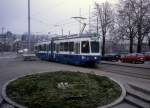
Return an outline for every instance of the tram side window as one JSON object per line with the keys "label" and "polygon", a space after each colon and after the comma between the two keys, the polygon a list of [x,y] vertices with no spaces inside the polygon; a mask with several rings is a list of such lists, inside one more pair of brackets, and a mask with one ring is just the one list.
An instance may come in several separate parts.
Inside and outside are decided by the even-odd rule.
{"label": "tram side window", "polygon": [[51,50],[56,51],[56,44],[54,44],[56,43],[52,44],[53,49]]}
{"label": "tram side window", "polygon": [[74,42],[69,42],[69,51],[72,52],[73,52],[74,46]]}
{"label": "tram side window", "polygon": [[43,45],[40,45],[40,50],[43,51]]}
{"label": "tram side window", "polygon": [[99,42],[93,42],[95,41],[91,42],[91,52],[94,53],[99,53]]}
{"label": "tram side window", "polygon": [[65,42],[64,45],[64,51],[68,51],[69,50],[68,46],[69,48],[68,43],[69,42]]}
{"label": "tram side window", "polygon": [[59,44],[56,44],[56,52],[59,53]]}
{"label": "tram side window", "polygon": [[51,42],[48,46],[48,50],[51,51]]}
{"label": "tram side window", "polygon": [[75,43],[75,53],[78,54],[80,53],[80,43]]}
{"label": "tram side window", "polygon": [[38,51],[38,46],[35,46],[35,50]]}
{"label": "tram side window", "polygon": [[43,51],[47,51],[47,45],[45,43],[43,46]]}
{"label": "tram side window", "polygon": [[60,51],[64,51],[64,43],[60,43]]}
{"label": "tram side window", "polygon": [[44,43],[42,46],[41,44],[41,50],[44,51],[45,51],[46,47]]}
{"label": "tram side window", "polygon": [[82,43],[81,47],[82,53],[89,53],[90,51],[89,45],[89,41],[82,41]]}
{"label": "tram side window", "polygon": [[40,45],[41,49],[42,52],[43,50],[43,45]]}
{"label": "tram side window", "polygon": [[40,51],[42,51],[42,45],[40,45]]}
{"label": "tram side window", "polygon": [[45,44],[44,47],[44,51],[47,51],[47,44]]}
{"label": "tram side window", "polygon": [[35,46],[34,49],[34,51],[37,51],[37,46]]}
{"label": "tram side window", "polygon": [[38,44],[37,49],[39,51],[40,51],[39,46]]}
{"label": "tram side window", "polygon": [[47,51],[51,50],[49,48],[49,44],[46,44],[46,51]]}
{"label": "tram side window", "polygon": [[38,46],[38,51],[41,51],[41,45]]}
{"label": "tram side window", "polygon": [[37,49],[34,50],[39,51],[39,47],[38,46],[34,47]]}

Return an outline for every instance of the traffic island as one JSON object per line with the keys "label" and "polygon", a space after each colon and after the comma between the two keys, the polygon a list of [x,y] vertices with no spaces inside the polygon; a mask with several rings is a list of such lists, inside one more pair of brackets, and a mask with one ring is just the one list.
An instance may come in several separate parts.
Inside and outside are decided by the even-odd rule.
{"label": "traffic island", "polygon": [[69,72],[60,71],[58,72],[50,72],[42,73],[31,75],[24,76],[8,82],[3,88],[2,93],[2,95],[5,101],[6,101],[10,104],[20,108],[98,108],[105,107],[105,108],[113,106],[121,102],[124,98],[126,94],[124,87],[119,83],[105,76],[100,76],[87,73],[75,72]]}

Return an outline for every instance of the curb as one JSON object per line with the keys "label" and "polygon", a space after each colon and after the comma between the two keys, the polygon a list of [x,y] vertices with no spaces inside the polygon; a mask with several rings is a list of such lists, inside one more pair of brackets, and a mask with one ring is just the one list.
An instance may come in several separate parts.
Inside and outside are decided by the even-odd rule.
{"label": "curb", "polygon": [[2,105],[3,101],[2,97],[1,96],[0,94],[0,107]]}
{"label": "curb", "polygon": [[146,94],[150,95],[150,89],[141,87],[139,85],[131,84],[133,83],[128,83],[128,85],[134,89],[138,90]]}
{"label": "curb", "polygon": [[[13,81],[17,80],[19,78],[29,75],[35,75],[33,74],[28,74],[26,75],[20,76],[11,80],[10,79],[7,83],[6,82],[2,88],[2,96],[3,100],[5,100],[8,104],[12,105],[17,108],[28,108],[28,107],[21,105],[17,103],[12,100],[7,96],[6,91],[8,84],[9,84]],[[118,104],[122,102],[124,99],[126,95],[126,90],[122,84],[118,81],[117,81],[110,77],[106,76],[107,77],[111,80],[115,82],[116,83],[121,87],[122,91],[121,95],[118,99],[111,103],[103,106],[97,107],[98,108],[109,108]],[[44,72],[40,72],[38,73],[42,73]],[[84,73],[83,71],[82,73]],[[36,72],[35,74],[37,74]],[[101,76],[103,76],[102,74]]]}
{"label": "curb", "polygon": [[123,87],[123,83],[122,85],[119,81],[112,79],[114,78],[108,77],[109,79],[115,82],[121,87],[122,91],[121,95],[118,99],[111,103],[110,104],[99,107],[97,108],[110,108],[114,106],[115,106],[123,101],[126,95],[126,90],[124,86]]}
{"label": "curb", "polygon": [[127,85],[129,84],[125,85],[127,93],[128,94],[131,96],[141,100],[145,102],[146,102],[150,103],[150,96],[149,96],[141,91],[138,90],[133,88],[129,85]]}
{"label": "curb", "polygon": [[8,85],[8,84],[17,79],[20,78],[19,76],[18,78],[16,78],[7,82],[2,88],[2,97],[8,104],[12,105],[17,108],[28,108],[26,107],[21,105],[13,101],[9,98],[8,97],[6,93],[6,89]]}
{"label": "curb", "polygon": [[137,66],[128,64],[116,63],[105,62],[101,62],[101,64],[108,64],[121,66],[128,67],[132,67],[145,69],[150,69],[150,67]]}

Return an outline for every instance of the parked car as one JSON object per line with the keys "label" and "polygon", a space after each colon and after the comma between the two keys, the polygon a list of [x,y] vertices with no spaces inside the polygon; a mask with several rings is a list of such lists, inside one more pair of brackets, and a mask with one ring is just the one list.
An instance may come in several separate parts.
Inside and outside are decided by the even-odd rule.
{"label": "parked car", "polygon": [[24,51],[22,50],[18,50],[17,53],[19,54],[23,54]]}
{"label": "parked car", "polygon": [[144,63],[145,59],[144,55],[139,53],[131,53],[133,54],[122,55],[120,59],[122,63],[123,62],[134,63]]}
{"label": "parked car", "polygon": [[27,54],[28,53],[28,49],[21,49],[16,52],[19,54]]}
{"label": "parked car", "polygon": [[145,61],[150,61],[150,52],[146,52],[144,53]]}
{"label": "parked car", "polygon": [[115,53],[111,53],[107,54],[104,54],[106,55],[102,56],[101,60],[108,61],[118,61],[120,59],[120,55]]}

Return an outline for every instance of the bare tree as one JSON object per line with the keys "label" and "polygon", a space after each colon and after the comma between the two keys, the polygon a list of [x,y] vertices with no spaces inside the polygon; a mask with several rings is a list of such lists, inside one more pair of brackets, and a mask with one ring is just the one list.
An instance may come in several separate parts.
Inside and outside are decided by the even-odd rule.
{"label": "bare tree", "polygon": [[144,32],[145,30],[144,34],[146,37],[145,38],[149,40],[147,40],[149,49],[150,51],[150,18],[149,18],[146,23],[148,24],[145,24],[145,27],[144,30],[145,28]]}
{"label": "bare tree", "polygon": [[147,34],[147,38],[148,48],[150,52],[150,33]]}
{"label": "bare tree", "polygon": [[101,5],[96,3],[96,5],[95,3],[98,13],[99,23],[100,31],[102,32],[100,32],[102,36],[102,55],[106,54],[105,53],[105,47],[106,39],[106,35],[113,26],[114,19],[113,14],[113,9],[112,9],[110,4],[107,2],[106,2],[102,4]]}
{"label": "bare tree", "polygon": [[119,26],[118,28],[120,32],[119,32],[121,37],[124,37],[130,40],[130,45],[129,50],[131,54],[133,51],[133,43],[136,36],[137,40],[137,52],[141,52],[142,50],[142,46],[143,40],[147,35],[150,31],[150,0],[120,0],[120,4],[118,12],[118,20],[119,18],[118,25]]}
{"label": "bare tree", "polygon": [[149,37],[148,41],[149,51],[150,49],[150,39]]}
{"label": "bare tree", "polygon": [[129,4],[131,5],[132,11],[133,13],[132,14],[134,17],[136,22],[137,34],[137,39],[138,43],[137,48],[137,52],[139,52],[139,54],[142,50],[142,43],[144,38],[150,30],[150,26],[149,22],[150,18],[150,0],[129,0]]}
{"label": "bare tree", "polygon": [[129,48],[129,52],[132,53],[133,53],[133,47],[134,39],[136,35],[136,26],[135,28],[136,22],[133,15],[132,16],[133,11],[130,4],[128,0],[123,0],[125,1],[120,0],[120,3],[118,7],[118,21],[117,19],[118,29],[117,27],[118,31],[119,37],[124,40],[129,40],[129,45],[130,43]]}

